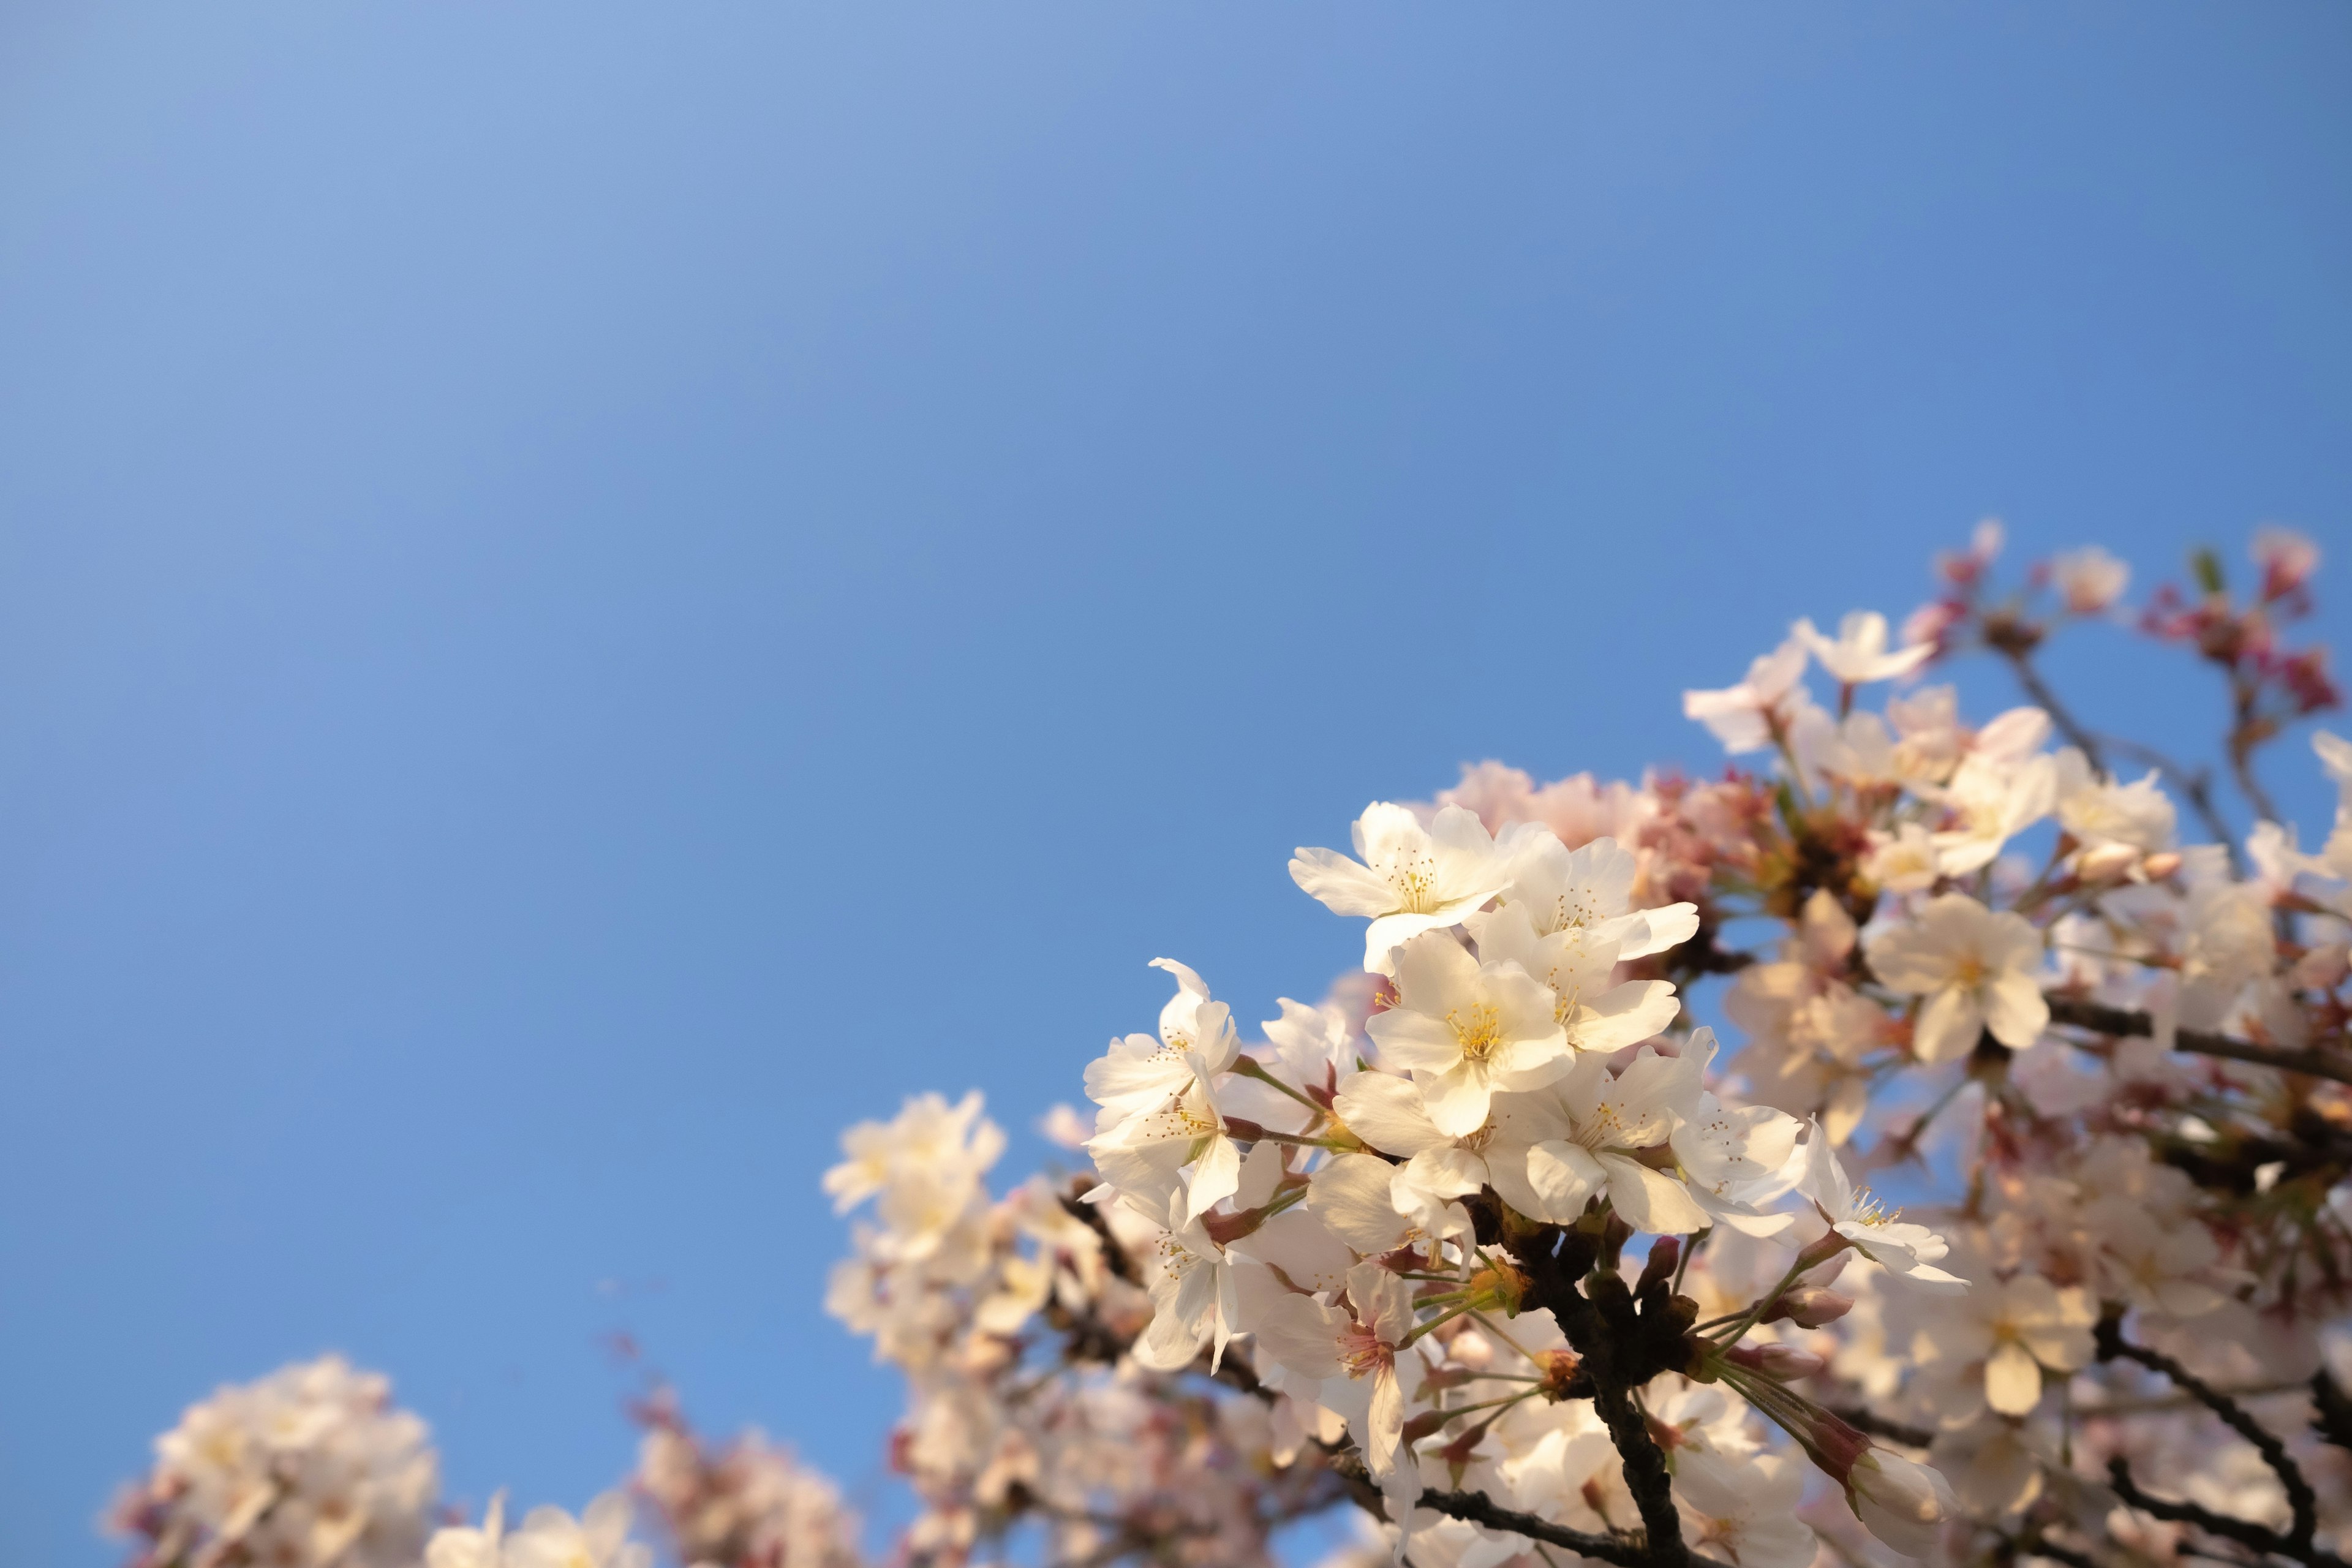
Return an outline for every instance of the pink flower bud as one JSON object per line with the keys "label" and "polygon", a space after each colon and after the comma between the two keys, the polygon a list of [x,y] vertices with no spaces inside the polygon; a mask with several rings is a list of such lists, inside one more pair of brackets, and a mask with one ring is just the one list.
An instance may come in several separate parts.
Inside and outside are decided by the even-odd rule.
{"label": "pink flower bud", "polygon": [[1726,1352],[1725,1359],[1728,1362],[1753,1369],[1779,1380],[1811,1377],[1824,1370],[1827,1364],[1820,1355],[1791,1346],[1769,1343],[1753,1346],[1738,1346]]}
{"label": "pink flower bud", "polygon": [[1792,1432],[1826,1475],[1844,1487],[1852,1472],[1872,1451],[1871,1438],[1826,1409],[1815,1408],[1810,1412],[1810,1422],[1802,1432]]}
{"label": "pink flower bud", "polygon": [[1819,1329],[1846,1315],[1855,1303],[1852,1298],[1826,1289],[1816,1287],[1799,1287],[1785,1292],[1768,1321],[1783,1318],[1807,1329]]}
{"label": "pink flower bud", "polygon": [[2266,601],[2281,598],[2298,590],[2315,570],[2321,557],[2318,546],[2307,537],[2288,529],[2273,526],[2258,530],[2252,542],[2251,555],[2263,573],[2262,597]]}

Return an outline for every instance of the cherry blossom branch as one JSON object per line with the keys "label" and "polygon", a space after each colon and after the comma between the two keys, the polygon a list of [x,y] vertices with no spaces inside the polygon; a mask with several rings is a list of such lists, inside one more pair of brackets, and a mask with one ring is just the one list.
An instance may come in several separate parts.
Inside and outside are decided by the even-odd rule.
{"label": "cherry blossom branch", "polygon": [[2315,1412],[2311,1426],[2322,1438],[2337,1447],[2352,1450],[2352,1399],[2336,1381],[2328,1369],[2324,1366],[2314,1374],[2310,1384]]}
{"label": "cherry blossom branch", "polygon": [[[1600,1535],[1567,1529],[1532,1513],[1500,1507],[1483,1492],[1432,1489],[1423,1490],[1415,1506],[1489,1529],[1517,1534],[1623,1568],[1650,1568],[1655,1561],[1646,1542],[1638,1538]],[[1686,1552],[1687,1560],[1700,1568],[1728,1568],[1717,1560],[1699,1552]]]}
{"label": "cherry blossom branch", "polygon": [[[1639,1297],[1616,1273],[1596,1268],[1602,1238],[1583,1230],[1542,1226],[1507,1238],[1530,1279],[1529,1304],[1550,1309],[1591,1384],[1594,1406],[1616,1447],[1626,1482],[1641,1515],[1645,1542],[1643,1568],[1687,1568],[1694,1556],[1683,1538],[1666,1460],[1632,1393],[1662,1371],[1678,1370],[1687,1363],[1689,1320],[1677,1312],[1664,1275],[1644,1277]],[[1505,1240],[1499,1206],[1482,1201],[1475,1211],[1482,1246]]]}
{"label": "cherry blossom branch", "polygon": [[1142,1281],[1133,1260],[1112,1234],[1099,1206],[1084,1201],[1074,1194],[1064,1193],[1059,1200],[1064,1210],[1089,1228],[1100,1240],[1107,1266],[1114,1276],[1130,1284],[1140,1286]]}
{"label": "cherry blossom branch", "polygon": [[2031,643],[2021,644],[2000,637],[1988,626],[1987,644],[2009,663],[2021,688],[2049,716],[2067,740],[2081,751],[2095,773],[2106,773],[2100,739],[2081,724],[2057,697],[2032,661]]}
{"label": "cherry blossom branch", "polygon": [[2230,854],[2233,869],[2242,874],[2242,853],[2234,835],[2212,796],[2210,774],[2206,769],[2189,769],[2166,753],[2138,742],[2111,737],[2111,743],[2119,751],[2146,762],[2173,780],[2215,843],[2222,844]]}
{"label": "cherry blossom branch", "polygon": [[2063,1564],[2067,1568],[2098,1568],[2095,1559],[2088,1553],[2051,1542],[2044,1534],[2037,1531],[2021,1536],[2000,1535],[2000,1543],[2013,1555],[2041,1557]]}
{"label": "cherry blossom branch", "polygon": [[2131,1479],[2127,1460],[2119,1456],[2110,1461],[2110,1477],[2124,1501],[2160,1519],[2195,1524],[2210,1532],[2261,1551],[2313,1564],[2340,1564],[2342,1560],[2312,1545],[2317,1524],[2317,1496],[2280,1438],[2259,1424],[2235,1401],[2197,1376],[2175,1358],[2124,1340],[2119,1313],[2103,1315],[2094,1331],[2100,1361],[2128,1360],[2161,1374],[2215,1414],[2230,1428],[2255,1447],[2280,1482],[2289,1502],[2293,1525],[2285,1536],[2252,1522],[2220,1515],[2193,1503],[2166,1503],[2142,1493]]}
{"label": "cherry blossom branch", "polygon": [[2234,779],[2261,820],[2280,822],[2278,810],[2252,771],[2253,755],[2260,746],[2277,733],[2277,725],[2263,719],[2257,712],[2261,693],[2260,683],[2239,672],[2232,674],[2233,725],[2226,748]]}
{"label": "cherry blossom branch", "polygon": [[2267,1527],[2218,1513],[2192,1502],[2176,1502],[2159,1499],[2141,1490],[2131,1476],[2128,1461],[2119,1455],[2109,1461],[2109,1479],[2120,1500],[2131,1508],[2162,1521],[2191,1524],[2213,1535],[2237,1542],[2261,1553],[2281,1556],[2318,1568],[2347,1568],[2343,1558],[2306,1543],[2299,1547]]}
{"label": "cherry blossom branch", "polygon": [[[2060,731],[2082,752],[2095,772],[2106,773],[2102,740],[2083,725],[2061,701],[2032,660],[2032,643],[2004,640],[1988,629],[1988,644],[2010,664],[2022,689],[2048,714]],[[2215,841],[2227,848],[2233,869],[2242,873],[2242,857],[2235,837],[2212,798],[2210,777],[2203,772],[2189,770],[2150,748],[2116,737],[2105,742],[2151,763],[2172,778]],[[2233,730],[2231,751],[2232,769],[2241,785],[2263,816],[2273,816],[2251,772],[2250,752],[2242,760]]]}
{"label": "cherry blossom branch", "polygon": [[[2269,1047],[2200,1030],[2177,1029],[2173,1049],[2237,1061],[2352,1084],[2352,1060],[2315,1048],[2294,1048]],[[2054,993],[2047,994],[2052,1021],[2114,1037],[2153,1037],[2154,1022],[2146,1012],[2128,1011],[2082,998]]]}

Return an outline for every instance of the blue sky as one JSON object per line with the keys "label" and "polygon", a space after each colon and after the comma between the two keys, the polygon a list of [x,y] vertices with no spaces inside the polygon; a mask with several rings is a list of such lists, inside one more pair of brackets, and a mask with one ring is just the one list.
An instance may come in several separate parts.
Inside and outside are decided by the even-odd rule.
{"label": "blue sky", "polygon": [[[187,1400],[330,1347],[386,1370],[437,1431],[453,1495],[580,1503],[630,1463],[606,1334],[632,1332],[710,1426],[755,1420],[866,1487],[898,1394],[817,1306],[841,1231],[814,1194],[838,1127],[921,1089],[981,1087],[1030,1162],[1028,1129],[1109,1034],[1149,1024],[1163,952],[1194,963],[1248,1019],[1320,991],[1357,939],[1288,884],[1293,845],[1338,842],[1367,798],[1424,795],[1489,754],[1550,774],[1717,761],[1677,694],[1729,681],[1796,616],[1917,602],[1929,552],[1999,512],[2024,554],[2099,539],[2160,576],[2189,543],[2283,520],[2352,557],[2352,14],[2336,5],[1647,6],[19,5],[0,12],[0,1562],[107,1563],[89,1520]],[[2156,734],[2217,694],[2089,635],[2055,661],[2096,722]],[[2326,806],[2299,749],[2267,764],[2308,833]]]}

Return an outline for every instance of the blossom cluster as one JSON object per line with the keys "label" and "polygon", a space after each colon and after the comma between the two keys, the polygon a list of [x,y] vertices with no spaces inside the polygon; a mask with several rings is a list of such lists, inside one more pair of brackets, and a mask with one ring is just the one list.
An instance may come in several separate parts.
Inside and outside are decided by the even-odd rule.
{"label": "blossom cluster", "polygon": [[[2352,742],[2315,731],[2312,764],[2340,797],[2333,827],[2308,850],[2262,786],[2264,748],[2339,700],[2321,647],[2289,645],[2311,607],[2316,546],[2277,529],[2255,537],[2253,586],[2234,597],[2218,557],[2128,609],[2129,568],[2099,549],[2060,555],[2002,587],[1997,524],[1938,563],[1937,596],[1897,628],[1875,612],[1797,623],[1734,684],[1683,697],[1727,756],[1719,773],[1548,782],[1486,762],[1428,800],[1371,803],[1342,849],[1300,847],[1287,868],[1298,889],[1362,931],[1361,969],[1250,1026],[1190,966],[1156,959],[1171,990],[1154,1026],[1113,1039],[1082,1073],[1092,1110],[1048,1117],[1067,1168],[991,1190],[1006,1142],[974,1093],[852,1128],[823,1186],[854,1223],[826,1305],[903,1376],[908,1401],[888,1456],[915,1499],[894,1563],[1271,1563],[1293,1524],[1342,1508],[1364,1521],[1339,1559],[1476,1568],[1587,1561],[1624,1568],[2050,1561],[2078,1568],[2273,1559],[2336,1568],[2352,1550]],[[655,1401],[635,1486],[682,1562],[758,1568],[857,1563],[858,1532],[831,1486],[756,1436],[712,1447]],[[2039,656],[2075,633],[2146,637],[2209,666],[2225,690],[2216,770],[2089,727],[2058,699]],[[500,1537],[497,1516],[435,1537],[431,1568],[537,1563],[516,1542],[563,1527],[598,1565],[624,1562],[616,1501]],[[165,1466],[143,1494],[155,1568],[236,1521]],[[2025,700],[1974,719],[1939,669],[1971,653],[2007,666]]]}
{"label": "blossom cluster", "polygon": [[112,1513],[117,1528],[139,1540],[139,1568],[256,1563],[285,1568],[411,1568],[421,1559],[438,1491],[438,1466],[423,1421],[391,1404],[388,1380],[329,1356],[287,1367],[252,1384],[226,1387],[187,1409],[177,1425],[156,1439],[153,1470],[117,1499]]}

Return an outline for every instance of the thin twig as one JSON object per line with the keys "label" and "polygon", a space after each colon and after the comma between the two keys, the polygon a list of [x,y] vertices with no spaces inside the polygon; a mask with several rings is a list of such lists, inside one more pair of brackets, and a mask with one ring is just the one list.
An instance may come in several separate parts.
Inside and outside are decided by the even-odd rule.
{"label": "thin twig", "polygon": [[[2273,1047],[2200,1030],[2179,1029],[2175,1032],[2173,1050],[2233,1060],[2352,1084],[2352,1059],[2314,1047],[2299,1048]],[[2149,1014],[2126,1010],[2063,994],[2047,994],[2052,1021],[2114,1037],[2152,1037],[2155,1029]]]}
{"label": "thin twig", "polygon": [[[1426,1489],[1417,1500],[1417,1506],[1490,1529],[1525,1536],[1530,1540],[1562,1547],[1620,1568],[1648,1568],[1654,1562],[1647,1542],[1637,1536],[1604,1536],[1567,1529],[1532,1513],[1502,1508],[1482,1492]],[[1728,1568],[1717,1560],[1699,1552],[1688,1552],[1689,1561],[1702,1568]]]}
{"label": "thin twig", "polygon": [[2029,650],[1996,641],[1990,645],[2008,660],[2021,687],[2048,715],[2069,741],[2082,752],[2095,773],[2105,774],[2104,754],[2098,738],[2079,722],[2061,702],[2032,663]]}
{"label": "thin twig", "polygon": [[2212,796],[2210,773],[2203,768],[2189,769],[2154,747],[2111,736],[2108,742],[2119,751],[2146,762],[2169,777],[2186,798],[2212,839],[2225,847],[2234,871],[2242,875],[2245,868],[2237,838]]}
{"label": "thin twig", "polygon": [[2352,1449],[2352,1395],[2348,1395],[2326,1367],[2323,1367],[2312,1377],[2311,1385],[2315,1411],[2312,1427],[2320,1436],[2336,1447]]}
{"label": "thin twig", "polygon": [[2235,781],[2260,819],[2275,823],[2282,820],[2277,809],[2252,771],[2254,752],[2276,732],[2275,728],[2261,721],[2256,712],[2261,692],[2260,682],[2238,671],[2231,676],[2234,721],[2226,748]]}
{"label": "thin twig", "polygon": [[2235,1401],[2200,1378],[2175,1358],[2124,1340],[2119,1316],[2103,1316],[2095,1331],[2100,1360],[2128,1360],[2161,1374],[2214,1413],[2230,1428],[2255,1447],[2280,1482],[2291,1508],[2292,1528],[2284,1537],[2262,1525],[2213,1513],[2194,1504],[2164,1504],[2164,1508],[2193,1511],[2162,1512],[2131,1482],[2127,1462],[2119,1457],[2109,1465],[2119,1496],[2157,1517],[2194,1523],[2223,1538],[2308,1563],[2341,1561],[2312,1546],[2317,1525],[2316,1494],[2279,1436],[2261,1426]]}
{"label": "thin twig", "polygon": [[2317,1568],[2348,1568],[2341,1557],[2308,1544],[2297,1547],[2287,1538],[2263,1526],[2215,1512],[2193,1502],[2177,1502],[2157,1498],[2142,1490],[2132,1478],[2127,1460],[2119,1456],[2109,1461],[2109,1479],[2119,1499],[2130,1507],[2159,1520],[2189,1524],[2266,1555],[2277,1555]]}
{"label": "thin twig", "polygon": [[2020,1537],[2002,1536],[2003,1542],[2020,1555],[2040,1557],[2063,1564],[2068,1568],[2097,1568],[2096,1561],[2088,1553],[2052,1543],[2043,1534],[2036,1533]]}
{"label": "thin twig", "polygon": [[1101,1243],[1107,1266],[1113,1275],[1130,1284],[1141,1284],[1141,1279],[1133,1260],[1110,1230],[1106,1217],[1098,1205],[1084,1202],[1074,1194],[1063,1194],[1059,1201],[1066,1213],[1087,1226]]}

